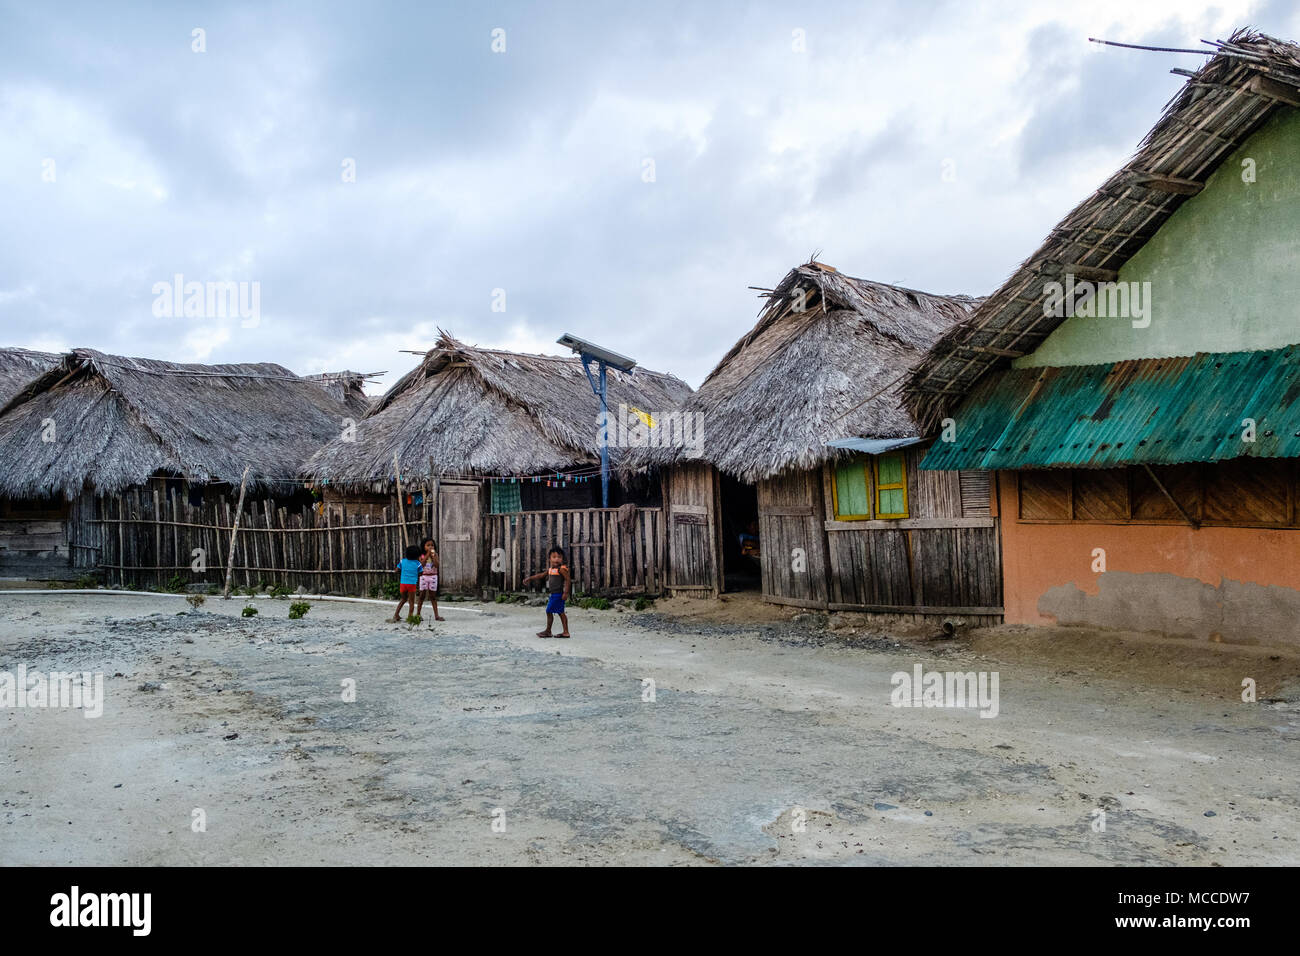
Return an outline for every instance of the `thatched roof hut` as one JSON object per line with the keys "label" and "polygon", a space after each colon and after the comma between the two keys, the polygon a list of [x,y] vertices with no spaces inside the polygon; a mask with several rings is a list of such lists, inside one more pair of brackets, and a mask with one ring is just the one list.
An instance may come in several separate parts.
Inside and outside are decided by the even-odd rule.
{"label": "thatched roof hut", "polygon": [[[579,358],[512,353],[466,345],[444,332],[419,365],[393,385],[357,426],[355,440],[334,439],[310,459],[305,470],[310,478],[337,486],[362,486],[393,481],[395,454],[405,477],[432,473],[443,476],[524,475],[558,471],[598,462],[597,419],[599,407]],[[678,407],[691,389],[677,377],[637,367],[629,373],[608,370],[608,404],[613,414],[621,402],[651,412]],[[622,449],[610,447],[611,465],[618,470],[624,458]]]}
{"label": "thatched roof hut", "polygon": [[61,495],[70,499],[85,490],[111,494],[141,483],[160,472],[198,483],[238,483],[245,466],[250,466],[250,486],[263,489],[295,478],[307,457],[324,443],[339,434],[350,411],[316,383],[302,379],[283,367],[272,363],[211,365],[186,364],[111,355],[79,348],[62,357],[56,366],[25,386],[0,409],[0,495],[15,498]]}
{"label": "thatched roof hut", "polygon": [[0,348],[0,405],[5,404],[37,377],[53,368],[61,360],[58,354],[35,351],[16,347]]}
{"label": "thatched roof hut", "polygon": [[322,373],[301,376],[306,380],[316,382],[336,401],[348,407],[356,419],[363,417],[370,409],[374,400],[364,392],[364,386],[367,381],[384,373],[361,373],[348,370]]}
{"label": "thatched roof hut", "polygon": [[[963,295],[935,295],[848,276],[821,262],[811,261],[790,271],[770,294],[754,328],[727,353],[681,411],[703,414],[703,460],[746,482],[755,482],[791,468],[810,469],[838,453],[826,443],[850,436],[893,438],[917,435],[914,420],[899,407],[895,386],[940,334],[967,317],[979,300]],[[661,465],[686,459],[681,449],[647,449],[646,458]]]}
{"label": "thatched roof hut", "polygon": [[1049,285],[1069,274],[1086,281],[1109,281],[1189,197],[1199,192],[1212,172],[1280,109],[1300,108],[1300,46],[1243,29],[1226,41],[1214,44],[1215,55],[1195,73],[1167,105],[1161,119],[1145,137],[1130,160],[1058,224],[1043,243],[970,317],[945,333],[913,371],[903,389],[904,400],[927,432],[935,430],[985,374],[1033,351],[1066,319],[1043,307]]}

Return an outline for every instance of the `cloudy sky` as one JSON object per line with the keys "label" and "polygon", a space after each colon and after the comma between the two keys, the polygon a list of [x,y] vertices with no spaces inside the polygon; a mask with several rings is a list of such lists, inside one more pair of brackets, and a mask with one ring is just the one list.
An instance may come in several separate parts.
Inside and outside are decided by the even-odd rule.
{"label": "cloudy sky", "polygon": [[[413,366],[441,328],[475,344],[550,353],[567,330],[697,384],[757,316],[754,286],[770,287],[810,253],[848,273],[934,292],[990,293],[1066,213],[1124,161],[1182,81],[1169,68],[1196,68],[1204,57],[1098,47],[1087,36],[1159,46],[1197,47],[1247,24],[1290,40],[1300,35],[1300,13],[1281,0],[1029,2],[615,3],[49,3],[0,1],[0,344],[55,350],[81,346],[181,361],[276,361],[302,373],[333,369],[386,370],[385,385]],[[188,282],[257,282],[258,316],[159,316],[157,287],[179,274]]]}

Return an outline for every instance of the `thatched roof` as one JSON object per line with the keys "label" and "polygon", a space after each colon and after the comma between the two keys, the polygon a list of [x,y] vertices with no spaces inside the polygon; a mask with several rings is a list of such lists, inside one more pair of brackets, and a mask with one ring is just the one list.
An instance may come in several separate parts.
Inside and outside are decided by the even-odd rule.
{"label": "thatched roof", "polygon": [[364,392],[364,386],[367,381],[383,373],[362,373],[345,370],[344,371],[320,373],[302,376],[306,380],[318,383],[336,401],[345,404],[357,419],[363,417],[370,409],[374,400]]}
{"label": "thatched roof", "polygon": [[[734,346],[682,408],[703,415],[703,460],[745,481],[756,481],[791,468],[811,468],[840,453],[827,447],[827,442],[850,436],[889,438],[916,435],[916,425],[898,403],[897,384],[936,338],[967,315],[979,300],[965,295],[936,295],[848,276],[822,263],[811,261],[790,271],[768,296],[755,327]],[[687,459],[681,451],[650,449],[645,456],[659,465]]]}
{"label": "thatched roof", "polygon": [[1190,77],[1126,165],[1064,218],[1034,254],[964,322],[950,330],[937,342],[904,385],[904,400],[926,430],[932,432],[986,373],[1036,349],[1065,319],[1043,313],[1047,285],[1067,273],[1092,281],[1114,279],[1116,271],[1147,242],[1187,198],[1200,190],[1210,174],[1278,110],[1300,106],[1300,46],[1242,29],[1227,42],[1215,44],[1216,55]]}
{"label": "thatched roof", "polygon": [[0,348],[0,405],[5,404],[34,379],[53,368],[61,360],[58,354],[35,351],[16,347]]}
{"label": "thatched roof", "polygon": [[[239,482],[244,466],[250,466],[250,484],[257,489],[275,485],[276,480],[294,479],[309,454],[340,433],[349,410],[320,387],[275,364],[196,365],[108,355],[90,349],[78,349],[62,357],[57,366],[31,382],[0,409],[0,494],[15,498],[59,494],[71,498],[85,488],[109,494],[143,482],[158,472],[180,476],[195,482]],[[45,420],[54,421],[53,441],[46,441]]]}
{"label": "thatched roof", "polygon": [[[561,470],[598,462],[597,419],[599,407],[579,358],[530,355],[468,346],[442,331],[435,347],[385,394],[358,425],[354,441],[337,439],[323,448],[307,462],[306,475],[325,483],[358,486],[393,481],[395,453],[404,476],[526,475]],[[629,373],[608,370],[608,404],[613,415],[621,402],[651,412],[675,408],[690,394],[689,386],[676,377],[638,367]],[[610,447],[611,464],[622,470],[623,449]]]}

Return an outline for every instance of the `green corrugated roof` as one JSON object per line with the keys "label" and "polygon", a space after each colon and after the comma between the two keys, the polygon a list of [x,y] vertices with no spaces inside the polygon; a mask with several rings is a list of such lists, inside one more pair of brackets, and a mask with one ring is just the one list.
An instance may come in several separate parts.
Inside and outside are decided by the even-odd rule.
{"label": "green corrugated roof", "polygon": [[[1281,349],[1251,352],[1201,353],[1190,357],[1134,360],[1099,365],[1016,369],[985,377],[954,414],[955,441],[935,441],[920,467],[931,470],[1096,467],[1226,460],[1241,457],[1282,458],[1300,457],[1300,345]],[[1256,442],[1242,441],[1245,418],[1256,420]]]}

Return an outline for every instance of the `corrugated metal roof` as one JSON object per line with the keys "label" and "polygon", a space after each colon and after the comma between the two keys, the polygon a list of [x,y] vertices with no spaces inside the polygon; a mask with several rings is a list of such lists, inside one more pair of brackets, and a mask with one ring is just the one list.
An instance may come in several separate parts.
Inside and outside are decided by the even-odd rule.
{"label": "corrugated metal roof", "polygon": [[[1133,360],[1099,365],[1018,369],[986,377],[954,414],[955,441],[936,440],[920,467],[931,470],[1096,467],[1226,460],[1241,457],[1282,458],[1300,457],[1300,345],[1257,352],[1201,353],[1191,357]],[[1256,442],[1242,441],[1244,418],[1256,421]]]}
{"label": "corrugated metal roof", "polygon": [[860,437],[851,437],[827,442],[828,447],[859,451],[871,454],[883,454],[899,448],[907,447],[923,441],[920,437],[889,438],[883,439],[872,439]]}

